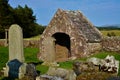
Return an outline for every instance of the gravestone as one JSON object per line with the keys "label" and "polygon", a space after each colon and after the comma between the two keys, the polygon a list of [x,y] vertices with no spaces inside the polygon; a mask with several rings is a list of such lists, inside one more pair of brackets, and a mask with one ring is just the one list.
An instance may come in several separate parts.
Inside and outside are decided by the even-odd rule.
{"label": "gravestone", "polygon": [[52,37],[48,37],[44,39],[46,40],[43,41],[43,45],[47,46],[45,47],[44,48],[44,54],[42,54],[42,58],[41,59],[45,62],[42,64],[50,66],[56,66],[57,64],[55,61],[55,39]]}
{"label": "gravestone", "polygon": [[16,58],[17,59],[21,62],[24,62],[24,58],[23,49],[23,36],[21,27],[20,27],[17,25],[12,25],[9,30],[9,60],[12,60]]}
{"label": "gravestone", "polygon": [[8,72],[9,76],[10,77],[14,78],[18,77],[19,73],[19,67],[23,64],[21,62],[16,59],[9,61],[7,65],[8,65],[9,69],[9,74]]}
{"label": "gravestone", "polygon": [[24,76],[26,72],[26,63],[24,63],[24,59],[23,46],[23,37],[22,30],[20,26],[16,24],[12,25],[11,26],[9,29],[9,60],[6,64],[6,69],[4,71],[4,76],[6,77],[19,78],[20,80],[20,78],[24,77]]}
{"label": "gravestone", "polygon": [[35,65],[31,63],[29,63],[28,65],[27,63],[26,70],[26,75],[30,80],[32,80],[30,79],[35,80],[36,76],[38,75]]}

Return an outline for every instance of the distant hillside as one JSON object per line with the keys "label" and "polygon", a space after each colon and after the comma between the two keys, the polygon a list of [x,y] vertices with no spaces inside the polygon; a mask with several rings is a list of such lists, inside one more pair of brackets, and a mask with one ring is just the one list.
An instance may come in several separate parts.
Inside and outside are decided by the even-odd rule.
{"label": "distant hillside", "polygon": [[116,24],[118,25],[110,25],[98,26],[94,26],[96,27],[100,30],[120,30],[120,24]]}

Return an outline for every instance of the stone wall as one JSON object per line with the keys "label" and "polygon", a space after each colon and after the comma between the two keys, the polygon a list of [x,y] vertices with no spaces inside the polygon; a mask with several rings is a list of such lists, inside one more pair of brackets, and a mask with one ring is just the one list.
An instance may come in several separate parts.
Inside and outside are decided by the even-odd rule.
{"label": "stone wall", "polygon": [[[39,40],[24,40],[24,47],[30,47],[39,48]],[[1,40],[0,41],[0,46],[5,46],[5,40],[3,39]]]}
{"label": "stone wall", "polygon": [[103,38],[101,45],[102,43],[102,49],[106,51],[113,51],[120,52],[120,37],[105,37],[107,38]]}
{"label": "stone wall", "polygon": [[24,47],[30,47],[39,48],[39,40],[24,40]]}
{"label": "stone wall", "polygon": [[102,47],[101,43],[87,43],[88,49],[88,50],[90,53],[90,54],[99,52],[100,50],[101,52]]}
{"label": "stone wall", "polygon": [[5,46],[5,41],[6,40],[2,39],[0,41],[0,46]]}
{"label": "stone wall", "polygon": [[[102,42],[100,43],[102,44],[98,43],[88,43],[87,45],[90,52],[93,53],[100,50],[100,48],[106,51],[115,51],[120,52],[120,37],[110,37],[112,38],[108,37],[110,38],[106,37],[108,38],[103,38]],[[24,40],[24,47],[32,47],[39,48],[39,40]],[[5,46],[5,41],[6,40],[2,39],[0,41],[0,46]]]}
{"label": "stone wall", "polygon": [[94,53],[95,53],[102,50],[107,51],[120,52],[120,37],[104,37],[101,42],[102,43],[87,43],[88,51],[91,53],[89,54]]}

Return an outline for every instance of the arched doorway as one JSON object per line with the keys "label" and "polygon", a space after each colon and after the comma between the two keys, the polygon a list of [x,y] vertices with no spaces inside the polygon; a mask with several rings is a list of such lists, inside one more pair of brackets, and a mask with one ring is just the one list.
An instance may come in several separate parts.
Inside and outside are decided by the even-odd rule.
{"label": "arched doorway", "polygon": [[55,44],[55,50],[56,56],[55,54],[56,58],[55,56],[56,60],[57,62],[58,60],[58,62],[67,60],[69,56],[70,57],[71,56],[71,52],[70,49],[71,51],[70,46],[70,39],[69,35],[66,35],[68,34],[58,32],[58,33],[53,34],[52,37],[54,37],[56,39]]}

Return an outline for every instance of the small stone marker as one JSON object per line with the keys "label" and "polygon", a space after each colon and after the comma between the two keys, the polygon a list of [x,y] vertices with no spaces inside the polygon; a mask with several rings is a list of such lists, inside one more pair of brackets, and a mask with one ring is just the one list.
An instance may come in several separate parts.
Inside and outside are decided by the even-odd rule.
{"label": "small stone marker", "polygon": [[47,46],[45,47],[44,48],[44,54],[42,54],[42,60],[45,62],[43,63],[44,65],[57,66],[57,63],[55,61],[55,39],[52,37],[48,37],[44,39],[46,40],[43,41],[44,46]]}
{"label": "small stone marker", "polygon": [[26,63],[24,63],[24,59],[23,48],[23,37],[22,30],[20,26],[16,24],[12,25],[9,29],[9,60],[6,64],[6,68],[4,70],[4,76],[6,77],[19,78],[19,79],[23,78],[26,72]]}
{"label": "small stone marker", "polygon": [[26,76],[31,80],[35,80],[36,76],[38,76],[38,75],[35,65],[31,63],[29,63],[28,65],[27,63],[26,70]]}
{"label": "small stone marker", "polygon": [[8,45],[8,29],[5,29],[5,47],[9,46]]}

